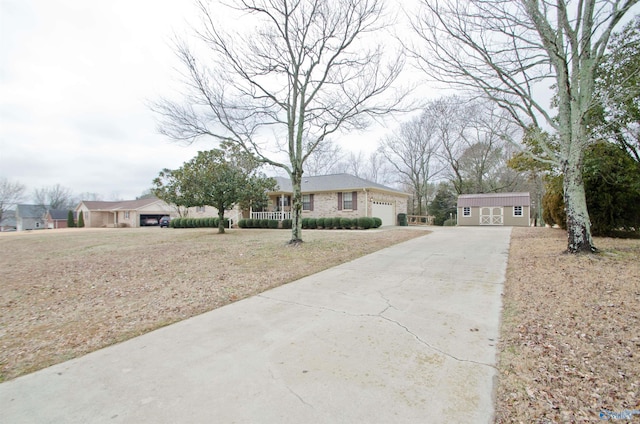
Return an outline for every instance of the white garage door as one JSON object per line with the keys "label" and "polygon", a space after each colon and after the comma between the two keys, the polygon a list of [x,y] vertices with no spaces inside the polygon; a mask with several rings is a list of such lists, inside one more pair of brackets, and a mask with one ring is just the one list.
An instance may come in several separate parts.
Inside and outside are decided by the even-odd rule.
{"label": "white garage door", "polygon": [[381,219],[383,226],[392,225],[396,225],[396,220],[394,210],[394,205],[390,202],[373,201],[372,210],[372,217],[377,217]]}

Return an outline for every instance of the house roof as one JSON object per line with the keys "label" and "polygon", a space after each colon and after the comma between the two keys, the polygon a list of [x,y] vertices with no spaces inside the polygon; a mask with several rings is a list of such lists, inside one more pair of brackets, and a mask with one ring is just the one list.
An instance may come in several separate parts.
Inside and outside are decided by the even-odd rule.
{"label": "house roof", "polygon": [[89,210],[102,211],[129,210],[136,210],[160,201],[158,198],[152,197],[154,198],[148,198],[135,200],[121,201],[82,201],[81,204],[84,204]]}
{"label": "house roof", "polygon": [[[302,177],[301,190],[304,193],[310,193],[332,191],[346,191],[368,189],[375,189],[394,193],[402,195],[409,196],[408,194],[392,188],[373,182],[349,174],[344,173],[340,174],[333,174],[329,175]],[[287,178],[275,177],[278,187],[277,192],[288,193],[292,193],[293,191],[291,180]]]}
{"label": "house roof", "polygon": [[530,194],[527,192],[515,192],[511,193],[500,193],[478,194],[469,194],[459,195],[457,205],[457,207],[475,207],[508,206],[530,206]]}
{"label": "house roof", "polygon": [[[68,213],[69,209],[49,209],[48,212],[49,217],[54,220],[67,220],[68,218]],[[73,214],[75,219],[76,214],[75,211]]]}
{"label": "house roof", "polygon": [[16,217],[23,218],[42,218],[47,210],[48,206],[38,205],[20,204],[16,206],[15,213]]}

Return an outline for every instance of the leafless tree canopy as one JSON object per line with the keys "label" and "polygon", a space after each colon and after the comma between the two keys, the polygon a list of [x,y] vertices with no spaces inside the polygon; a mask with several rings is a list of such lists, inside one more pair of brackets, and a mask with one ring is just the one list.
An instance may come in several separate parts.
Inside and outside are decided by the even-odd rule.
{"label": "leafless tree canopy", "polygon": [[335,174],[345,172],[347,167],[346,156],[339,144],[331,140],[327,139],[325,142],[319,145],[308,155],[303,167],[304,173],[313,176]]}
{"label": "leafless tree canopy", "polygon": [[389,162],[400,176],[402,181],[410,187],[413,194],[415,204],[414,211],[421,216],[425,210],[430,180],[444,169],[436,157],[442,142],[435,135],[435,122],[426,112],[422,115],[401,125],[397,132],[385,138],[381,143],[379,151]]}
{"label": "leafless tree canopy", "polygon": [[[399,53],[387,50],[378,35],[388,24],[381,0],[235,0],[230,6],[241,18],[234,22],[235,31],[215,20],[215,11],[203,2],[198,2],[203,24],[197,29],[197,47],[183,41],[177,43],[177,53],[186,69],[184,101],[177,102],[162,100],[151,106],[160,116],[160,131],[174,139],[192,141],[203,135],[236,143],[256,155],[264,162],[286,170],[291,177],[294,187],[294,220],[293,239],[300,239],[297,210],[302,208],[299,188],[304,162],[327,137],[339,130],[363,129],[374,118],[395,110],[403,98],[392,88],[404,63]],[[250,32],[244,31],[253,25],[257,30]]]}
{"label": "leafless tree canopy", "polygon": [[507,161],[512,155],[512,146],[506,140],[517,138],[518,128],[508,117],[505,112],[492,102],[471,100],[456,95],[429,101],[421,115],[401,125],[398,130],[381,141],[379,150],[394,170],[400,181],[413,196],[415,213],[422,214],[433,196],[435,183],[447,180],[457,194],[500,192],[516,189],[520,181],[519,175],[507,167]]}
{"label": "leafless tree canopy", "polygon": [[35,204],[42,206],[44,208],[59,209],[72,208],[73,198],[71,189],[63,187],[59,184],[56,185],[39,188],[34,190],[33,195]]}
{"label": "leafless tree canopy", "polygon": [[0,222],[5,212],[19,203],[24,199],[24,195],[26,188],[24,185],[16,181],[11,181],[4,177],[0,178]]}

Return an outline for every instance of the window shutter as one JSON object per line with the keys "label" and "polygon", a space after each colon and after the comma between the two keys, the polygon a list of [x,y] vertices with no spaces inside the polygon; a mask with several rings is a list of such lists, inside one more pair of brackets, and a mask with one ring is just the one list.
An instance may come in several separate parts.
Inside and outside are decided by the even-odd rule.
{"label": "window shutter", "polygon": [[357,210],[357,193],[355,190],[352,194],[352,210]]}
{"label": "window shutter", "polygon": [[338,210],[342,210],[343,206],[342,201],[342,192],[338,192]]}
{"label": "window shutter", "polygon": [[313,211],[314,209],[314,194],[310,194],[309,196],[310,202],[310,211]]}

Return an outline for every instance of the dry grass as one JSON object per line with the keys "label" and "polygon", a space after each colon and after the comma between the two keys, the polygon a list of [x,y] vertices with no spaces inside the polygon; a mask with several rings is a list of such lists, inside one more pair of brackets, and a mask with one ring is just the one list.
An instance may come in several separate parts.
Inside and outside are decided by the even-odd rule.
{"label": "dry grass", "polygon": [[571,423],[600,421],[600,412],[604,410],[616,412],[640,410],[640,240],[597,238],[595,242],[601,253],[594,255],[568,255],[562,253],[566,246],[566,232],[552,229],[520,228],[513,230],[505,290],[503,320],[501,332],[499,374],[496,409],[496,423]]}
{"label": "dry grass", "polygon": [[222,236],[210,229],[177,230],[153,228],[100,230],[82,229],[3,234],[0,240],[0,381],[11,379],[210,310],[400,242],[426,233],[416,229],[391,229],[360,231],[304,231],[305,243],[297,247],[287,247],[290,231],[266,230],[233,230]]}

